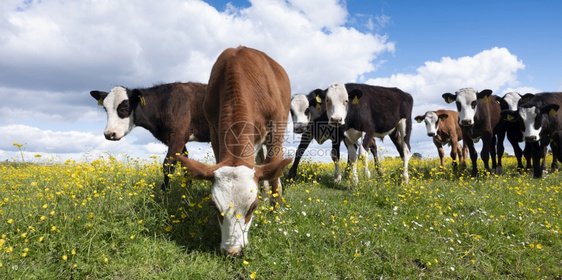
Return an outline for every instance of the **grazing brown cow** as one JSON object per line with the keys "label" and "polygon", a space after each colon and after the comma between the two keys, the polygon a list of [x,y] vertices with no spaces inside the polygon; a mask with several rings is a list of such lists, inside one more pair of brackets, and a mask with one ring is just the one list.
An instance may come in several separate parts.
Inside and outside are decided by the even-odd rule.
{"label": "grazing brown cow", "polygon": [[[243,247],[248,243],[247,234],[251,223],[253,211],[258,203],[258,180],[269,180],[273,194],[270,203],[281,203],[281,183],[279,179],[284,167],[290,163],[293,159],[283,159],[282,145],[290,108],[291,96],[290,82],[286,73],[280,65],[261,51],[244,47],[226,49],[218,58],[212,69],[208,85],[208,92],[203,104],[203,110],[209,124],[212,144],[217,165],[211,166],[180,156],[179,159],[195,178],[210,180],[214,183],[211,189],[213,206],[217,209],[221,232],[221,250],[230,255],[241,256]],[[266,144],[267,156],[263,165],[254,165],[254,157],[257,149],[261,149],[262,144]]]}
{"label": "grazing brown cow", "polygon": [[462,132],[458,122],[458,114],[456,111],[439,109],[441,110],[429,111],[422,115],[417,116],[414,118],[418,123],[425,122],[427,133],[427,135],[433,138],[433,141],[438,150],[441,163],[441,166],[444,166],[444,152],[443,145],[449,144],[451,147],[451,151],[450,155],[453,160],[453,166],[457,166],[455,161],[458,155],[461,166],[465,164],[465,160],[468,153],[468,148],[465,144],[461,147],[460,142],[462,139]]}
{"label": "grazing brown cow", "polygon": [[169,181],[168,174],[173,172],[173,167],[176,162],[176,154],[187,152],[185,146],[188,141],[210,142],[209,129],[200,106],[206,93],[207,85],[193,82],[183,83],[177,82],[157,85],[150,88],[141,88],[129,89],[121,86],[115,87],[109,92],[94,90],[89,93],[97,100],[99,105],[103,105],[107,115],[107,123],[104,133],[106,140],[117,141],[128,134],[134,127],[139,126],[144,128],[151,132],[153,136],[169,147],[164,162],[164,182],[161,187],[163,191],[167,188]]}

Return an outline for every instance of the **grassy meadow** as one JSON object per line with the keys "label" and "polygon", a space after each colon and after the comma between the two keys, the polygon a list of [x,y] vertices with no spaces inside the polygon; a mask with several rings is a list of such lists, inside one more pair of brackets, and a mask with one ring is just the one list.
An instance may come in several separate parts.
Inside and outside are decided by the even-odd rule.
{"label": "grassy meadow", "polygon": [[155,159],[95,160],[85,163],[71,161],[35,163],[8,162],[0,164],[0,279],[562,279],[562,173],[549,173],[544,179],[533,179],[531,174],[518,174],[514,158],[505,158],[503,176],[485,175],[472,179],[466,170],[452,170],[450,158],[445,169],[439,168],[439,159],[412,159],[410,166],[411,184],[401,185],[399,158],[381,158],[382,174],[378,174],[372,166],[370,180],[360,173],[360,184],[353,186],[345,178],[339,185],[332,181],[333,164],[304,161],[296,182],[284,184],[285,210],[272,208],[264,198],[254,214],[247,247],[242,258],[226,257],[219,252],[220,230],[210,205],[210,182],[188,180],[180,170],[173,174],[170,194],[161,194],[159,190],[162,179],[161,163]]}

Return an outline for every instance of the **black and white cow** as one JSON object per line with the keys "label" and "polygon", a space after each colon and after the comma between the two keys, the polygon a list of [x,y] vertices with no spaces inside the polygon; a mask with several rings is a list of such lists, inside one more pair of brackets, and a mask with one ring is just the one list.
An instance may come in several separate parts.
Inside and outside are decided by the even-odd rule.
{"label": "black and white cow", "polygon": [[[497,143],[498,165],[501,166],[501,156],[504,152],[504,147],[503,142],[506,136],[513,148],[517,161],[517,166],[518,170],[523,170],[524,168],[522,161],[523,154],[525,156],[527,169],[531,169],[531,161],[530,154],[527,152],[523,153],[523,150],[519,147],[519,142],[523,142],[523,136],[518,124],[515,122],[506,121],[505,118],[500,118],[499,129],[497,136]],[[502,112],[507,111],[517,111],[519,105],[524,101],[519,93],[515,92],[508,92],[502,97],[497,97]]]}
{"label": "black and white cow", "polygon": [[[344,133],[347,126],[339,127],[333,127],[328,124],[328,119],[326,113],[326,108],[324,100],[327,90],[316,89],[307,95],[301,94],[296,94],[292,97],[291,104],[291,114],[293,122],[293,133],[302,135],[299,146],[298,146],[293,164],[286,178],[290,180],[295,178],[300,160],[312,140],[316,140],[319,144],[323,144],[328,139],[332,141],[331,157],[335,165],[334,180],[338,183],[341,179],[341,175],[339,163],[340,155],[340,144],[345,137]],[[370,172],[367,165],[367,154],[361,145],[359,151],[365,161],[365,168],[364,173],[370,178]],[[378,165],[376,146],[373,138],[370,147],[374,157],[376,165]]]}
{"label": "black and white cow", "polygon": [[154,137],[169,147],[164,161],[164,182],[161,187],[165,189],[168,185],[169,179],[168,174],[173,171],[173,166],[176,162],[176,155],[186,152],[185,144],[189,141],[210,142],[209,126],[204,116],[201,106],[206,95],[207,85],[193,82],[183,83],[178,82],[158,85],[150,88],[129,89],[121,86],[115,87],[109,92],[95,90],[90,92],[91,96],[98,100],[98,104],[103,106],[107,114],[107,123],[104,133],[106,139],[116,141],[127,135],[134,127],[139,126],[144,128],[151,132]]}
{"label": "black and white cow", "polygon": [[536,179],[542,177],[543,172],[546,168],[546,164],[545,160],[548,145],[550,144],[553,154],[552,170],[558,170],[558,161],[562,159],[562,114],[559,110],[562,105],[562,92],[552,92],[550,93],[541,93],[533,95],[526,94],[523,98],[530,97],[529,101],[519,107],[516,112],[511,111],[504,113],[505,117],[509,120],[517,122],[527,145],[530,145],[530,152],[533,160],[533,175]]}
{"label": "black and white cow", "polygon": [[[456,102],[457,110],[459,114],[459,121],[463,134],[463,141],[468,146],[472,165],[471,176],[477,176],[478,172],[477,165],[477,161],[478,155],[474,146],[475,143],[482,139],[482,146],[481,157],[484,163],[485,168],[490,172],[501,173],[501,166],[497,169],[496,160],[496,140],[495,135],[499,129],[498,125],[500,117],[500,106],[496,99],[498,97],[492,94],[491,90],[487,89],[480,92],[472,88],[464,88],[459,90],[454,94],[450,93],[446,93],[442,95],[446,103]],[[489,167],[489,162],[490,154],[492,159],[492,171]]]}
{"label": "black and white cow", "polygon": [[357,177],[355,163],[357,159],[357,154],[354,145],[364,134],[363,147],[366,151],[372,137],[384,138],[387,134],[396,147],[403,161],[403,180],[405,184],[409,184],[408,163],[411,156],[410,140],[412,125],[412,115],[413,99],[411,95],[397,88],[391,88],[361,84],[348,84],[334,83],[329,86],[326,96],[326,107],[329,124],[336,127],[347,125],[345,134],[348,147],[350,160],[354,177]]}

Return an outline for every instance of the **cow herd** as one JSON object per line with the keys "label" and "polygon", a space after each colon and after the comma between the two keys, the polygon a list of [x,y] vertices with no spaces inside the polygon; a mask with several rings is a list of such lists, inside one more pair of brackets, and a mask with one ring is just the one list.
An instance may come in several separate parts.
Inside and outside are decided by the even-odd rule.
{"label": "cow herd", "polygon": [[[282,66],[261,51],[241,46],[227,49],[220,54],[212,68],[208,84],[192,83],[175,83],[158,85],[150,88],[130,89],[118,85],[109,92],[97,91],[89,92],[107,112],[107,125],[104,131],[105,139],[118,141],[137,126],[147,129],[160,141],[169,147],[163,164],[164,174],[162,189],[168,189],[169,175],[178,160],[193,178],[211,181],[212,205],[216,210],[221,230],[221,252],[239,257],[248,241],[247,234],[258,199],[260,181],[271,187],[271,204],[282,206],[282,189],[280,177],[285,167],[293,162],[286,179],[295,178],[301,157],[313,139],[321,144],[328,140],[332,141],[331,157],[334,163],[334,181],[342,179],[339,163],[341,141],[346,146],[352,182],[358,182],[357,163],[360,154],[366,162],[368,150],[374,155],[376,169],[379,170],[375,137],[382,139],[388,135],[403,160],[402,181],[407,185],[409,181],[408,164],[412,154],[410,145],[413,97],[400,89],[352,83],[333,83],[325,89],[316,89],[307,94],[296,94],[291,97],[291,87],[288,76]],[[513,146],[520,170],[524,168],[521,158],[525,156],[527,169],[532,166],[534,177],[541,177],[546,168],[545,156],[549,144],[554,154],[552,169],[558,169],[558,159],[562,159],[562,114],[557,114],[562,102],[562,93],[519,94],[509,93],[502,97],[493,95],[491,90],[477,91],[471,88],[465,88],[441,95],[447,103],[455,103],[458,111],[442,110],[429,111],[414,118],[418,122],[425,122],[428,136],[432,137],[443,165],[443,145],[450,144],[454,166],[457,157],[463,167],[468,153],[472,163],[472,175],[477,176],[477,152],[473,144],[482,138],[481,158],[487,171],[502,174],[501,160],[504,150],[503,141],[506,136]],[[185,145],[188,141],[211,142],[217,164],[209,165],[187,158]],[[293,122],[293,132],[302,136],[294,159],[283,159],[283,144],[289,114]],[[370,177],[369,165],[363,164],[365,176]],[[518,144],[524,141],[526,146],[523,151]]]}

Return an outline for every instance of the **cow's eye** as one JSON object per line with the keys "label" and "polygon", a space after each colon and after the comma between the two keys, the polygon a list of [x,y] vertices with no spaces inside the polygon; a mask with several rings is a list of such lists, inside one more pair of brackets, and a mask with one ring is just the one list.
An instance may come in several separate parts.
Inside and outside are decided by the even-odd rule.
{"label": "cow's eye", "polygon": [[309,115],[310,111],[309,108],[307,108],[304,113],[305,115]]}
{"label": "cow's eye", "polygon": [[458,112],[460,112],[462,108],[462,107],[460,102],[456,102],[456,104]]}
{"label": "cow's eye", "polygon": [[344,105],[347,105],[348,104],[348,100],[345,100],[344,103]]}
{"label": "cow's eye", "polygon": [[477,103],[476,101],[473,101],[471,104],[472,109],[474,109],[476,107]]}

